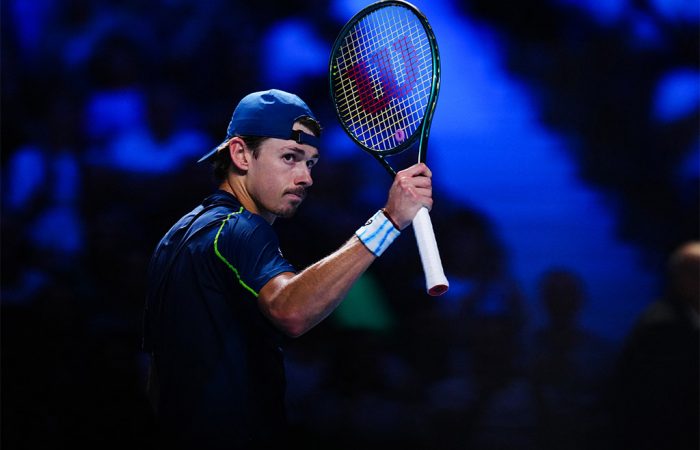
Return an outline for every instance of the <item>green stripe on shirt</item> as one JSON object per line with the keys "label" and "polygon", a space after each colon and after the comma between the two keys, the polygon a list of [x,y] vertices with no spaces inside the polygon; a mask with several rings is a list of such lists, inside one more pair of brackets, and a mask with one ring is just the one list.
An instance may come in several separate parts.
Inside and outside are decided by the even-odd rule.
{"label": "green stripe on shirt", "polygon": [[238,271],[220,252],[218,248],[218,240],[227,221],[234,215],[241,214],[244,209],[241,205],[239,211],[231,213],[223,220],[214,240],[214,249],[215,253],[234,273],[240,285],[253,294],[257,298],[259,294],[249,286],[242,280]]}

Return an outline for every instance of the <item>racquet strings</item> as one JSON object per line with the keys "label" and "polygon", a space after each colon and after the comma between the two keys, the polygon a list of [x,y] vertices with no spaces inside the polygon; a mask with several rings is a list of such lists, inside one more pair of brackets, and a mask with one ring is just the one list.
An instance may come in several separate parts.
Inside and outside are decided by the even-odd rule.
{"label": "racquet strings", "polygon": [[378,9],[363,17],[348,30],[334,56],[333,93],[337,106],[339,117],[349,132],[364,146],[373,151],[389,153],[411,139],[419,130],[427,111],[431,93],[434,69],[430,41],[420,20],[411,10],[400,6],[386,6]]}

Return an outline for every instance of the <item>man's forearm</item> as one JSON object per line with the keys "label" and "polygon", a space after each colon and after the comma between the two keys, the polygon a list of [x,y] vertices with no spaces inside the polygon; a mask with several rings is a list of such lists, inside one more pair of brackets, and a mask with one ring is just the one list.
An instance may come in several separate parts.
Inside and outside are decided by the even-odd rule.
{"label": "man's forearm", "polygon": [[294,337],[301,335],[322,321],[335,309],[345,296],[352,285],[367,269],[376,258],[357,237],[354,236],[335,252],[310,266],[297,274],[283,274],[270,281],[260,292],[259,301],[262,311],[285,333]]}

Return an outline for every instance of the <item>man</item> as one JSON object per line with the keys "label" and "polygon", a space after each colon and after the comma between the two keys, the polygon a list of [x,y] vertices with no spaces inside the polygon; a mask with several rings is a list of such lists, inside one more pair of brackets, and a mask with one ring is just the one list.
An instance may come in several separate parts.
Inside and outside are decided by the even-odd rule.
{"label": "man", "polygon": [[280,346],[283,336],[298,337],[327,317],[341,301],[350,287],[411,221],[421,206],[432,207],[431,173],[424,164],[418,164],[398,173],[389,191],[387,203],[338,250],[299,273],[282,257],[272,225],[276,218],[293,216],[312,184],[311,172],[319,158],[320,125],[307,105],[297,96],[276,89],[247,95],[234,110],[224,142],[199,160],[213,162],[215,176],[220,180],[219,190],[175,224],[156,247],[149,271],[149,289],[145,318],[145,347],[152,355],[149,391],[158,419],[161,436],[168,444],[188,448],[267,448],[283,440],[285,425],[284,396],[284,370]]}
{"label": "man", "polygon": [[616,428],[619,439],[618,448],[650,449],[669,448],[684,450],[697,450],[700,446],[700,341],[700,241],[690,241],[682,244],[672,252],[667,262],[666,287],[663,297],[652,302],[642,311],[624,345],[618,364],[615,394],[617,419]]}

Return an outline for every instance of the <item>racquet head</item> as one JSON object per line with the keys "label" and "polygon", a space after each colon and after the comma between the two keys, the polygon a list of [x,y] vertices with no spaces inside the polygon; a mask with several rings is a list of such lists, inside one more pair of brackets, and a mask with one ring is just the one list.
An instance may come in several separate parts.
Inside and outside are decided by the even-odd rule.
{"label": "racquet head", "polygon": [[[440,71],[438,49],[432,30],[425,17],[417,8],[407,2],[387,0],[375,3],[367,7],[351,18],[341,31],[333,46],[329,67],[331,95],[337,116],[346,133],[364,150],[380,157],[396,154],[407,149],[420,138],[423,145],[426,140],[439,89]],[[418,161],[425,161],[425,153],[421,144]]]}

